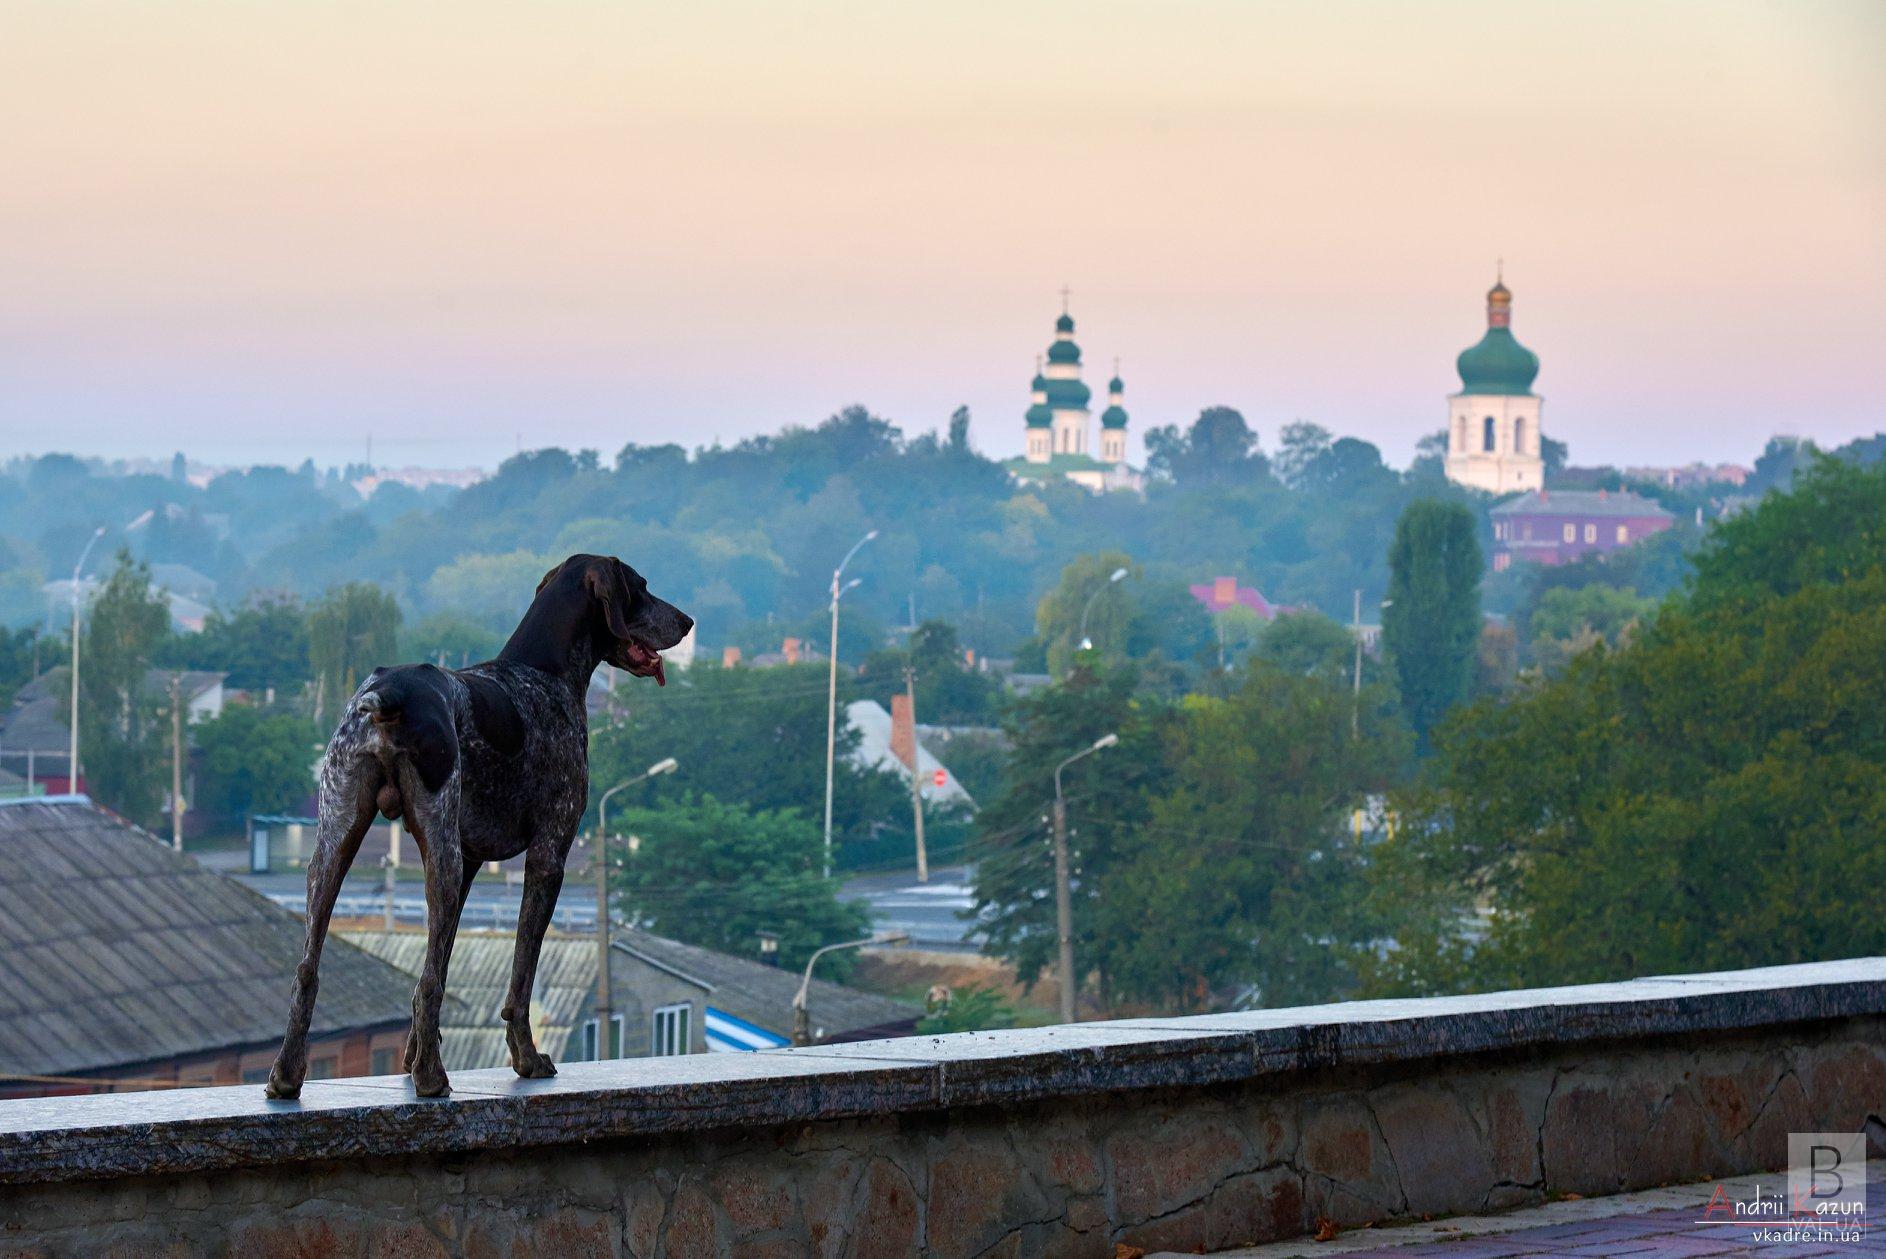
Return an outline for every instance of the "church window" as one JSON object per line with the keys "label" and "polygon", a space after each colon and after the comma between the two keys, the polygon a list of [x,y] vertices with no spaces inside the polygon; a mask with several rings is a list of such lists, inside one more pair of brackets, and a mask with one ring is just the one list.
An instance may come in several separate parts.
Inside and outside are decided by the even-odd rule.
{"label": "church window", "polygon": [[1628,526],[1621,524],[1616,527],[1616,541],[1620,544],[1628,542]]}
{"label": "church window", "polygon": [[1521,417],[1515,420],[1514,427],[1513,448],[1515,453],[1522,454],[1526,452],[1525,439],[1525,419]]}
{"label": "church window", "polygon": [[1584,541],[1587,543],[1596,543],[1597,528],[1595,524],[1587,523],[1584,527]]}
{"label": "church window", "polygon": [[1576,526],[1570,522],[1563,525],[1562,537],[1564,542],[1569,543],[1576,541]]}
{"label": "church window", "polygon": [[1483,422],[1483,450],[1490,453],[1496,449],[1496,424],[1494,416],[1486,416]]}

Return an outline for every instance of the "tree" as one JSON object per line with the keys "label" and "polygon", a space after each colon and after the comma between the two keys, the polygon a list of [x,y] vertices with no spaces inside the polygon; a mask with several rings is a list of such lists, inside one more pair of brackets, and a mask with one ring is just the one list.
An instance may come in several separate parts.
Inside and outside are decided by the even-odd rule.
{"label": "tree", "polygon": [[[1046,645],[1049,672],[1062,673],[1071,662],[1084,637],[1093,641],[1096,650],[1119,655],[1134,617],[1129,595],[1120,588],[1130,580],[1134,562],[1123,552],[1111,551],[1077,557],[1062,570],[1059,582],[1036,606],[1036,634]],[[1118,583],[1110,581],[1111,574],[1125,567],[1129,576]]]}
{"label": "tree", "polygon": [[916,1029],[918,1034],[929,1035],[1008,1028],[1015,1025],[1016,1012],[1012,1003],[995,987],[984,985],[972,985],[951,991],[947,1003],[918,1021]]}
{"label": "tree", "polygon": [[968,435],[971,421],[970,412],[968,406],[960,406],[953,411],[949,421],[948,432],[948,447],[952,452],[969,453]]}
{"label": "tree", "polygon": [[1149,430],[1145,438],[1149,469],[1187,486],[1242,483],[1265,471],[1266,462],[1258,447],[1258,434],[1252,430],[1241,413],[1229,406],[1206,407],[1184,433],[1170,425]]}
{"label": "tree", "polygon": [[1300,488],[1309,469],[1330,447],[1332,440],[1330,431],[1317,424],[1299,420],[1285,426],[1279,436],[1279,452],[1273,462],[1274,469],[1280,480],[1292,488]]}
{"label": "tree", "polygon": [[1447,711],[1466,698],[1472,686],[1481,622],[1478,587],[1484,564],[1472,513],[1459,504],[1424,499],[1408,506],[1398,522],[1390,554],[1389,600],[1383,612],[1383,646],[1394,666],[1404,707],[1415,730],[1424,737]]}
{"label": "tree", "polygon": [[[863,904],[838,900],[838,882],[821,876],[822,844],[818,826],[803,814],[777,810],[754,811],[704,795],[691,794],[658,805],[631,807],[611,816],[611,835],[638,837],[632,850],[627,839],[613,840],[609,883],[613,900],[635,923],[659,934],[740,956],[756,955],[760,931],[777,934],[781,967],[802,968],[816,948],[860,937],[869,930],[869,916]],[[826,964],[832,973],[842,974],[851,958],[833,955]]]}
{"label": "tree", "polygon": [[1548,437],[1540,436],[1540,451],[1543,462],[1543,475],[1549,481],[1560,475],[1566,468],[1569,455],[1568,443]]}
{"label": "tree", "polygon": [[317,682],[316,721],[327,726],[336,722],[360,682],[376,667],[397,662],[397,635],[402,616],[393,596],[370,583],[360,582],[332,588],[308,616],[309,661]]}
{"label": "tree", "polygon": [[[35,676],[41,642],[37,626],[9,630],[0,627],[0,705],[10,704],[17,690]],[[48,645],[47,649],[49,653],[57,649]]]}
{"label": "tree", "polygon": [[218,716],[193,726],[190,734],[202,754],[203,777],[195,807],[225,818],[236,818],[251,813],[289,813],[299,811],[315,789],[314,769],[321,752],[315,729],[305,716],[246,705],[228,705]]}
{"label": "tree", "polygon": [[[636,789],[640,801],[653,807],[698,793],[758,813],[794,811],[807,818],[821,815],[824,790],[827,672],[823,665],[724,668],[704,662],[671,674],[667,687],[629,678],[616,688],[610,715],[592,720],[590,774],[592,799],[665,757],[675,757],[680,770]],[[907,780],[897,774],[852,763],[859,736],[845,720],[846,704],[862,695],[859,680],[841,673],[834,778],[834,827],[838,866],[852,866],[882,848],[908,854],[912,824]]]}
{"label": "tree", "polygon": [[283,696],[297,692],[309,678],[308,614],[296,600],[288,597],[262,598],[229,612],[212,610],[199,633],[176,637],[166,648],[164,657],[182,667],[223,672],[230,687],[260,692],[272,688]]}
{"label": "tree", "polygon": [[[1581,653],[1558,675],[1503,702],[1483,700],[1442,726],[1427,783],[1399,803],[1406,822],[1376,864],[1384,936],[1399,944],[1372,987],[1397,992],[1565,983],[1868,955],[1886,948],[1886,921],[1854,910],[1854,890],[1886,882],[1886,802],[1877,785],[1886,777],[1886,553],[1879,528],[1886,473],[1818,464],[1798,476],[1794,489],[1721,526],[1691,595],[1670,602],[1618,650]],[[1482,938],[1461,928],[1476,904],[1494,911]]]}
{"label": "tree", "polygon": [[79,705],[81,763],[90,794],[137,823],[149,825],[157,821],[169,780],[170,758],[164,753],[170,732],[168,698],[154,693],[146,682],[155,652],[169,631],[168,600],[151,588],[149,568],[121,550],[116,566],[93,602],[82,636]]}
{"label": "tree", "polygon": [[969,667],[954,626],[933,618],[916,627],[905,650],[880,650],[867,657],[859,673],[875,697],[888,704],[891,694],[904,692],[903,670],[907,664],[914,669],[917,713],[922,723],[944,725],[986,725],[994,721],[1002,687],[996,679]]}
{"label": "tree", "polygon": [[1638,597],[1633,589],[1594,584],[1575,589],[1555,588],[1545,592],[1531,618],[1529,629],[1529,648],[1533,661],[1550,673],[1562,670],[1573,656],[1601,642],[1614,647],[1626,640],[1632,631],[1654,611],[1655,601]]}
{"label": "tree", "polygon": [[[1316,611],[1281,614],[1266,625],[1258,635],[1255,651],[1256,658],[1289,675],[1314,676],[1338,682],[1350,680],[1354,666],[1355,637],[1351,631]],[[1368,664],[1373,681],[1374,663],[1371,659]]]}

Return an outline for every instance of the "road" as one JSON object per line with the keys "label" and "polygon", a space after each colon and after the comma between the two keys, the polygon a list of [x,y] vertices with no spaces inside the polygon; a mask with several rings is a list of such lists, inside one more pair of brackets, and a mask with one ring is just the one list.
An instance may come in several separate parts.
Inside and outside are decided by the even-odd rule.
{"label": "road", "polygon": [[[932,951],[977,952],[980,947],[970,934],[973,924],[959,916],[973,905],[968,886],[973,871],[964,865],[933,869],[929,884],[917,884],[914,871],[875,873],[847,881],[840,896],[867,905],[875,931],[908,933],[911,947]],[[254,875],[247,870],[247,852],[221,850],[195,854],[202,863],[242,882],[283,905],[300,911],[305,902],[305,874],[297,869]],[[460,924],[465,928],[513,929],[521,900],[521,882],[483,875],[473,883]],[[345,882],[335,911],[340,916],[382,917],[386,909],[384,874],[379,868],[355,868]],[[565,930],[594,930],[595,896],[587,874],[577,869],[565,882],[554,917],[555,925]],[[394,891],[394,917],[407,926],[425,921],[425,900],[420,883],[410,877],[399,880]]]}

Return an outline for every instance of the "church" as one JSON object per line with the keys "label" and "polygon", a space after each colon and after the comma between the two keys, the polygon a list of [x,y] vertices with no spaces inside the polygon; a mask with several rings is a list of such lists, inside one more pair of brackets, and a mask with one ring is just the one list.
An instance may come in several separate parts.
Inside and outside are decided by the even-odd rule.
{"label": "church", "polygon": [[1542,399],[1531,391],[1540,366],[1537,356],[1515,339],[1510,329],[1512,297],[1501,275],[1487,295],[1487,331],[1479,342],[1457,356],[1457,369],[1463,388],[1449,398],[1448,450],[1444,469],[1450,481],[1496,494],[1541,490],[1544,478],[1541,426]]}
{"label": "church", "polygon": [[1109,383],[1107,405],[1100,416],[1098,454],[1090,453],[1090,389],[1082,380],[1081,350],[1074,339],[1075,323],[1066,307],[1067,291],[1063,290],[1063,310],[1055,324],[1055,336],[1043,359],[1038,357],[1029,406],[1026,411],[1024,455],[1005,464],[1012,476],[1026,482],[1062,477],[1096,493],[1119,490],[1144,491],[1144,475],[1126,464],[1128,415],[1123,403],[1123,386],[1116,359],[1115,372]]}

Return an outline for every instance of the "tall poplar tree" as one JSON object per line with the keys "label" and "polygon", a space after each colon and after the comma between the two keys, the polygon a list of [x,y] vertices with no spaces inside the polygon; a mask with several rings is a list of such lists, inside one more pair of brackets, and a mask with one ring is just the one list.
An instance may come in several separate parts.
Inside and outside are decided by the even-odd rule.
{"label": "tall poplar tree", "polygon": [[402,614],[393,596],[372,583],[350,583],[330,589],[310,613],[308,626],[310,663],[318,688],[316,714],[321,724],[330,727],[338,721],[344,705],[364,677],[377,666],[397,663],[397,636]]}
{"label": "tall poplar tree", "polygon": [[1468,698],[1474,676],[1475,654],[1481,627],[1479,584],[1485,566],[1472,513],[1461,504],[1421,499],[1409,505],[1400,516],[1390,552],[1389,601],[1382,614],[1383,643],[1397,675],[1404,708],[1411,726],[1424,738],[1446,712]]}
{"label": "tall poplar tree", "polygon": [[154,824],[158,819],[169,777],[170,761],[166,746],[170,732],[167,697],[145,685],[153,657],[169,630],[168,600],[151,588],[149,568],[121,551],[114,569],[94,602],[82,633],[79,702],[81,767],[90,793],[102,803],[140,824]]}

